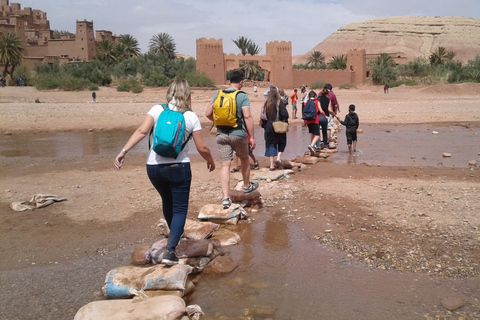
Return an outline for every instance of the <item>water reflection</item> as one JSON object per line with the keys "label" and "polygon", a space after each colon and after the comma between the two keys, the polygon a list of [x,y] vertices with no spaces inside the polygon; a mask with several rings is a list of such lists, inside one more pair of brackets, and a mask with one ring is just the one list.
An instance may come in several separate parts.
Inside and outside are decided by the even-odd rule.
{"label": "water reflection", "polygon": [[[468,161],[478,158],[478,128],[472,129],[458,126],[452,127],[436,127],[425,125],[397,126],[393,125],[377,126],[370,125],[362,127],[364,133],[358,135],[358,144],[359,148],[353,157],[349,156],[343,131],[339,133],[340,144],[337,151],[328,161],[340,164],[354,164],[369,163],[375,165],[468,167]],[[132,132],[120,131],[113,132],[103,132],[16,134],[9,136],[0,136],[0,157],[52,157],[56,158],[67,157],[79,157],[96,155],[113,157],[129,138]],[[306,152],[309,139],[307,128],[297,125],[290,126],[287,141],[287,145],[284,155],[284,159],[291,159]],[[263,129],[256,127],[255,132],[257,147],[254,151],[255,156],[260,159],[264,159],[264,149]],[[214,135],[205,127],[203,131],[204,138],[214,157],[219,158]],[[145,139],[130,152],[146,154],[149,142]],[[197,155],[194,144],[189,142],[190,155]],[[442,158],[444,151],[453,154],[451,158]],[[438,131],[436,135],[432,134],[432,130]]]}

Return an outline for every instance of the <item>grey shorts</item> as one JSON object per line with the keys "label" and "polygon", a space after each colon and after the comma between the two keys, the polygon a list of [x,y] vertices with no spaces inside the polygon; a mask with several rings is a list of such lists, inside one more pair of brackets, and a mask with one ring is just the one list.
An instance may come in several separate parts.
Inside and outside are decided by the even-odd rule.
{"label": "grey shorts", "polygon": [[328,120],[327,130],[332,130],[334,126],[334,117],[333,115],[329,115]]}
{"label": "grey shorts", "polygon": [[297,107],[296,103],[292,103],[292,111],[297,111]]}
{"label": "grey shorts", "polygon": [[233,160],[233,153],[235,152],[238,158],[242,159],[249,156],[249,150],[248,137],[245,137],[233,135],[220,134],[216,136],[216,141],[220,155],[220,162],[225,162]]}

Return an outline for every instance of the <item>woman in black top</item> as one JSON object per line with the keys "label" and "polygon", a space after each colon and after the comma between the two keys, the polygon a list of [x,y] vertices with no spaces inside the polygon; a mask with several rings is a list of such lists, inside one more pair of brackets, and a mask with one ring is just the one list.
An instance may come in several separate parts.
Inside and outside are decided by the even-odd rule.
{"label": "woman in black top", "polygon": [[324,148],[328,146],[328,134],[327,129],[329,113],[329,107],[330,101],[328,97],[328,91],[327,89],[323,89],[323,90],[317,99],[318,100],[320,104],[321,110],[319,114],[319,124],[322,134],[322,142],[319,141],[317,144],[317,148],[323,149]]}
{"label": "woman in black top", "polygon": [[273,171],[277,167],[282,165],[281,157],[285,149],[287,140],[286,133],[275,133],[273,126],[273,122],[276,121],[277,116],[277,112],[279,112],[279,120],[288,123],[289,114],[284,103],[281,101],[279,93],[277,89],[272,89],[269,93],[262,109],[261,116],[261,123],[264,130],[265,148],[265,156],[270,158],[270,170]]}

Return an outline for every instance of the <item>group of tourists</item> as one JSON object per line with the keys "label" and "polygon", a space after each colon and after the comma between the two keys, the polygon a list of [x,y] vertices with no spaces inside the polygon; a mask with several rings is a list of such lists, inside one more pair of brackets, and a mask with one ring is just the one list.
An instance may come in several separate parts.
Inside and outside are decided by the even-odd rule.
{"label": "group of tourists", "polygon": [[[191,109],[191,90],[186,80],[178,79],[172,82],[167,91],[166,97],[167,105],[157,105],[153,106],[138,129],[134,132],[115,159],[114,166],[118,169],[122,169],[127,153],[143,139],[149,135],[153,135],[152,146],[149,151],[146,167],[147,174],[151,182],[161,197],[163,214],[170,230],[166,251],[163,255],[162,263],[169,265],[178,263],[176,248],[182,236],[187,216],[192,175],[187,142],[193,137],[196,148],[205,161],[210,172],[215,170],[215,162],[202,136],[202,128],[198,117]],[[220,175],[222,196],[221,203],[223,209],[229,209],[233,202],[229,196],[231,163],[235,155],[240,162],[240,170],[243,180],[243,192],[246,196],[259,188],[259,183],[250,181],[250,167],[249,156],[254,160],[254,168],[258,168],[258,163],[252,153],[256,146],[254,131],[254,121],[250,108],[250,102],[247,94],[242,90],[244,79],[243,73],[235,69],[231,74],[229,88],[217,92],[206,110],[205,116],[214,123],[216,130],[216,142],[220,155]],[[287,143],[286,126],[275,126],[277,122],[288,123],[289,115],[287,108],[289,96],[281,89],[273,86],[264,94],[265,98],[260,117],[260,125],[264,129],[265,149],[265,156],[269,158],[269,169],[274,170],[281,165],[281,158]],[[313,91],[306,93],[306,87],[301,88],[302,117],[304,111],[313,103],[315,107],[315,119],[304,121],[311,135],[311,141],[307,149],[313,152],[325,147],[330,139],[333,126],[333,118],[340,112],[338,103],[330,85],[325,85],[319,96]],[[341,123],[347,126],[347,139],[356,149],[356,128],[358,128],[358,117],[355,113],[355,106],[351,105],[349,114]],[[297,104],[299,100],[296,88],[291,96],[293,118],[297,119]],[[180,114],[179,120],[171,120]],[[350,128],[355,127],[355,136]],[[323,133],[320,141],[320,127]]]}

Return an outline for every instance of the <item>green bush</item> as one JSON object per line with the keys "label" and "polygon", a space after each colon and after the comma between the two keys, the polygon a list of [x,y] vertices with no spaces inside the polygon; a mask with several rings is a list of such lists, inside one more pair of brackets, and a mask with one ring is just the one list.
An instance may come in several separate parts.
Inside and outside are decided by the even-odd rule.
{"label": "green bush", "polygon": [[164,74],[156,72],[152,72],[145,76],[144,77],[144,84],[149,87],[164,87],[169,85],[169,80]]}
{"label": "green bush", "polygon": [[193,72],[186,75],[185,79],[189,84],[192,87],[207,87],[211,88],[215,86],[215,85],[214,81],[205,74],[203,73],[202,73]]}
{"label": "green bush", "polygon": [[35,103],[41,103],[41,102],[37,97],[35,100]]}
{"label": "green bush", "polygon": [[50,74],[41,74],[43,75],[38,75],[33,78],[32,80],[34,85],[36,89],[41,91],[44,90],[51,90],[56,89],[60,87],[60,80],[57,76]]}
{"label": "green bush", "polygon": [[91,91],[97,91],[99,88],[99,86],[95,84],[93,84],[93,83],[89,85],[88,90]]}
{"label": "green bush", "polygon": [[340,84],[339,89],[357,89],[357,86],[354,84],[348,83],[346,83],[341,85]]}
{"label": "green bush", "polygon": [[86,79],[78,78],[75,77],[71,75],[63,76],[60,80],[60,89],[61,89],[65,91],[79,91],[84,90],[88,88],[90,84],[90,81]]}
{"label": "green bush", "polygon": [[309,85],[310,89],[315,90],[319,89],[323,89],[323,87],[324,87],[326,83],[325,82],[320,80],[321,81],[317,81]]}
{"label": "green bush", "polygon": [[117,91],[122,92],[126,92],[141,93],[143,90],[141,83],[136,79],[134,78],[129,78],[127,79],[123,78],[119,80],[119,84],[117,86]]}

